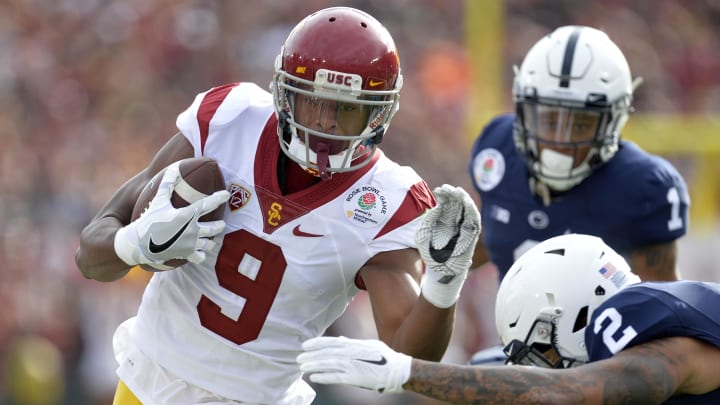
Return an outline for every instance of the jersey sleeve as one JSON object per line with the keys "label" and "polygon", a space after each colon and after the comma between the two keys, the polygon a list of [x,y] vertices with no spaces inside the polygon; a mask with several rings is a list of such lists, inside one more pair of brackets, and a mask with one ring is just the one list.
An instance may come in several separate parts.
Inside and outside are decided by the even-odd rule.
{"label": "jersey sleeve", "polygon": [[415,238],[415,233],[422,217],[425,212],[436,205],[436,200],[434,195],[426,182],[421,180],[410,186],[398,208],[389,220],[375,237],[373,244],[377,251],[385,251],[416,247]]}
{"label": "jersey sleeve", "polygon": [[191,105],[184,111],[179,114],[176,120],[176,125],[193,146],[196,156],[203,156],[212,132],[211,128],[219,128],[227,125],[245,114],[255,106],[266,105],[272,102],[271,95],[253,83],[240,82],[214,87],[197,95]]}
{"label": "jersey sleeve", "polygon": [[678,281],[676,282],[647,282],[627,287],[611,297],[593,312],[590,322],[585,331],[585,340],[590,362],[605,359],[622,350],[658,338],[681,336],[698,338],[720,348],[720,285],[695,281]]}
{"label": "jersey sleeve", "polygon": [[[395,193],[389,193],[394,196],[405,196],[397,199],[401,201],[389,219],[368,245],[371,257],[381,252],[417,247],[415,240],[415,234],[425,212],[436,205],[436,200],[427,183],[423,180],[411,169],[407,167],[400,168],[406,176],[400,176],[396,178],[415,178],[416,182],[408,186],[401,183],[396,184]],[[360,290],[366,288],[358,272],[355,277],[355,284]]]}
{"label": "jersey sleeve", "polygon": [[645,221],[641,221],[645,226],[634,226],[630,229],[635,233],[636,240],[645,240],[648,244],[672,241],[687,233],[688,220],[689,196],[686,184],[678,172],[666,161],[658,157],[656,160],[657,164],[654,169],[646,172],[647,177],[645,181],[648,191],[647,195],[643,197],[642,201],[645,208],[644,214]]}
{"label": "jersey sleeve", "polygon": [[623,221],[632,225],[625,228],[626,238],[631,241],[633,246],[639,246],[670,242],[679,238],[687,232],[688,224],[689,195],[685,181],[676,169],[666,159],[641,152],[637,152],[623,164],[615,166],[610,175],[617,179],[617,188],[618,194],[614,197],[623,199],[624,203],[618,205],[621,211],[617,213]]}

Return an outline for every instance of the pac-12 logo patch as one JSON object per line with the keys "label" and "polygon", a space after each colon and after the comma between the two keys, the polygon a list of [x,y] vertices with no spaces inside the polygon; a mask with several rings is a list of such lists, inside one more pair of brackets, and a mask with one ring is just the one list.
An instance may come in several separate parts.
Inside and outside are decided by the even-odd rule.
{"label": "pac-12 logo patch", "polygon": [[481,151],[473,160],[473,173],[474,179],[480,190],[485,191],[491,190],[499,184],[503,177],[505,172],[505,161],[503,155],[497,150],[492,148],[488,148]]}
{"label": "pac-12 logo patch", "polygon": [[230,188],[230,192],[231,196],[228,202],[230,210],[233,211],[241,208],[247,204],[250,200],[252,194],[245,188],[239,185],[235,184],[231,184]]}
{"label": "pac-12 logo patch", "polygon": [[344,199],[343,206],[346,216],[350,222],[366,228],[377,226],[384,222],[388,216],[388,208],[387,199],[378,188],[370,185],[366,185],[351,189],[349,193]]}

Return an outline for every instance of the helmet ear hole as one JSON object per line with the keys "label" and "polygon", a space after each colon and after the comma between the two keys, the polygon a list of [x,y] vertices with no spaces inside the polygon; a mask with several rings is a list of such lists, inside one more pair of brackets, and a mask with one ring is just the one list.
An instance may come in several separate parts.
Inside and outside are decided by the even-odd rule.
{"label": "helmet ear hole", "polygon": [[572,331],[573,333],[578,331],[587,326],[588,320],[588,314],[589,310],[588,306],[583,306],[579,311],[574,323]]}

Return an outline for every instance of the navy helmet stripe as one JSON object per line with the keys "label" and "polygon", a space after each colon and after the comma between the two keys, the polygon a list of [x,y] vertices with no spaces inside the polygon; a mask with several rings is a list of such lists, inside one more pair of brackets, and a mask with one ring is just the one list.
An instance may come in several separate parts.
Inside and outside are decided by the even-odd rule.
{"label": "navy helmet stripe", "polygon": [[559,86],[565,88],[569,87],[571,74],[572,70],[572,64],[577,43],[582,28],[578,27],[574,29],[569,38],[566,46],[565,51],[562,67]]}

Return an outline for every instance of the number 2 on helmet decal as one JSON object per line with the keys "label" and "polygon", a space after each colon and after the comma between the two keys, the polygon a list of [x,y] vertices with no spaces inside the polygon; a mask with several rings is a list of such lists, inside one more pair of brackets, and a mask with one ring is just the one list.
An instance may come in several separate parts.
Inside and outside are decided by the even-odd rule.
{"label": "number 2 on helmet decal", "polygon": [[[245,299],[245,305],[236,320],[222,313],[222,309],[206,295],[202,295],[197,306],[200,322],[204,327],[225,338],[239,345],[257,339],[279,289],[287,264],[280,247],[243,230],[226,234],[215,267],[216,276],[221,287]],[[256,260],[244,261],[247,255]],[[240,268],[241,264],[255,269]],[[259,264],[259,267],[245,264],[247,263]],[[255,272],[254,277],[246,275]]]}

